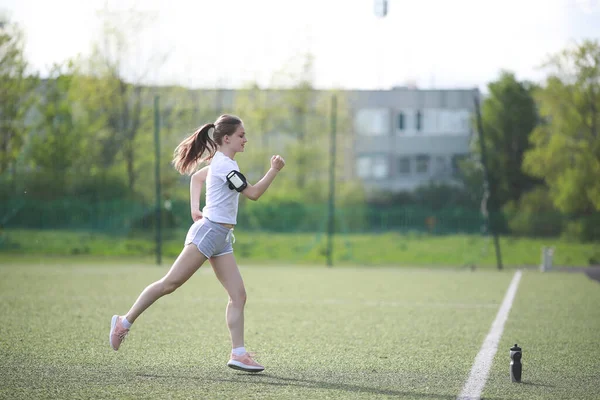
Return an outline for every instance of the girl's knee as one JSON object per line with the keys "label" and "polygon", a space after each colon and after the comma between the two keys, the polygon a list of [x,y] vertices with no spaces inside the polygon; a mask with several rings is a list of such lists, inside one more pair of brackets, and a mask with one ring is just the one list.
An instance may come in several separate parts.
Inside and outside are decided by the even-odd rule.
{"label": "girl's knee", "polygon": [[235,305],[242,306],[244,306],[247,300],[247,295],[245,289],[240,289],[242,290],[239,290],[234,293],[230,294],[230,302]]}
{"label": "girl's knee", "polygon": [[175,290],[181,286],[181,283],[176,281],[168,280],[162,280],[161,283],[162,294],[164,295],[173,293]]}

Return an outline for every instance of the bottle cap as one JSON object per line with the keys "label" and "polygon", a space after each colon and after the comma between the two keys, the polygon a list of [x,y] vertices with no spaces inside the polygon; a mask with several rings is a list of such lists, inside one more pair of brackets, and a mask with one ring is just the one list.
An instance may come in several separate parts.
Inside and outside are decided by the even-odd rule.
{"label": "bottle cap", "polygon": [[516,344],[509,350],[512,351],[522,351],[522,349]]}

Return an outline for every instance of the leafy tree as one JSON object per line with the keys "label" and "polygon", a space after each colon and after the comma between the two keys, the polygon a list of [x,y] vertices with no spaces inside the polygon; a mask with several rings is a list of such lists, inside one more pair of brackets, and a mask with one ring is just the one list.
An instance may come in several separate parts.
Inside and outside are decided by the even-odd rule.
{"label": "leafy tree", "polygon": [[[322,176],[326,170],[327,162],[327,146],[323,145],[328,132],[327,126],[328,116],[327,109],[318,106],[318,93],[314,88],[312,81],[313,71],[313,56],[306,53],[297,65],[288,66],[273,79],[288,82],[289,89],[281,91],[281,102],[286,106],[282,111],[283,122],[278,127],[279,135],[278,139],[284,146],[287,161],[294,165],[294,171],[290,173],[291,179],[299,190],[307,190],[307,184],[314,182]],[[294,71],[297,67],[300,70]]]}
{"label": "leafy tree", "polygon": [[[330,142],[332,95],[337,96],[336,177],[339,183],[336,188],[347,195],[360,194],[359,185],[349,181],[349,173],[353,168],[353,152],[349,151],[352,147],[352,125],[349,101],[342,93],[335,91],[320,91],[315,89],[312,82],[313,72],[313,56],[306,54],[300,65],[300,71],[296,73],[290,72],[288,76],[293,85],[287,90],[282,91],[280,100],[285,106],[282,113],[283,123],[278,125],[285,136],[285,148],[286,160],[295,167],[289,173],[295,188],[302,192],[312,201],[322,201],[327,199],[330,161]],[[337,200],[344,200],[340,196]]]}
{"label": "leafy tree", "polygon": [[552,56],[545,65],[551,72],[544,87],[539,90],[536,97],[539,103],[541,115],[545,122],[536,128],[531,137],[532,149],[526,152],[524,166],[526,172],[543,179],[550,189],[550,195],[556,207],[563,212],[579,215],[586,215],[600,210],[600,45],[598,41],[587,40],[568,48]]}
{"label": "leafy tree", "polygon": [[564,228],[564,216],[554,206],[548,192],[548,188],[544,185],[539,185],[530,191],[524,194],[517,202],[511,201],[504,206],[503,211],[507,218],[510,230],[513,234],[526,236],[541,237],[546,237],[559,236]]}
{"label": "leafy tree", "polygon": [[147,22],[147,15],[134,11],[119,13],[112,13],[106,9],[101,14],[103,28],[101,38],[94,45],[91,56],[80,64],[80,91],[78,96],[90,119],[103,119],[103,128],[92,133],[98,149],[96,153],[100,166],[105,169],[124,168],[125,176],[131,194],[135,192],[138,177],[141,171],[139,157],[152,157],[153,108],[152,91],[144,82],[152,67],[155,71],[164,60],[159,56],[146,61],[144,68],[136,64],[140,61],[136,43]]}
{"label": "leafy tree", "polygon": [[73,79],[73,68],[71,63],[64,66],[56,65],[52,68],[49,77],[38,90],[41,94],[36,105],[39,122],[34,125],[36,134],[32,136],[29,153],[31,162],[51,180],[53,185],[63,188],[68,184],[68,177],[77,161],[82,155],[81,128],[73,114],[72,105],[69,95]]}
{"label": "leafy tree", "polygon": [[[160,164],[161,186],[164,199],[189,201],[189,192],[183,183],[188,179],[179,174],[171,165],[174,150],[179,143],[204,123],[213,122],[220,111],[215,106],[214,97],[200,90],[191,90],[178,86],[157,88],[155,92],[159,97],[160,139]],[[148,149],[138,154],[136,163],[137,170],[146,172],[140,174],[136,180],[137,184],[136,192],[146,199],[153,199],[155,195],[155,178],[153,172],[155,168],[154,147],[154,134],[143,134],[138,137],[137,142],[140,149]],[[154,129],[153,116],[147,118],[146,124],[149,133],[153,133]]]}
{"label": "leafy tree", "polygon": [[327,201],[330,159],[331,101],[333,95],[337,96],[336,183],[337,202],[352,202],[363,198],[359,183],[350,181],[352,166],[352,128],[349,101],[343,93],[335,91],[321,91],[314,88],[312,82],[312,57],[306,54],[299,64],[285,66],[273,76],[271,85],[284,88],[262,88],[254,83],[242,90],[236,92],[234,109],[243,119],[248,132],[252,150],[240,158],[241,165],[249,174],[251,179],[260,178],[268,166],[268,156],[279,153],[284,156],[288,165],[293,166],[285,171],[286,178],[270,189],[270,198],[280,201],[293,201],[315,203]]}
{"label": "leafy tree", "polygon": [[[502,71],[499,79],[488,84],[489,95],[483,102],[481,106],[481,115],[486,144],[486,151],[490,185],[494,188],[495,203],[498,209],[509,201],[518,201],[522,194],[528,191],[539,182],[521,170],[525,153],[531,146],[529,138],[538,121],[536,106],[533,96],[533,86],[526,82],[519,82],[512,72]],[[479,153],[479,144],[475,143],[475,151]]]}
{"label": "leafy tree", "polygon": [[6,16],[0,15],[0,174],[4,173],[13,166],[24,144],[27,131],[27,120],[33,99],[33,90],[37,83],[36,77],[27,74],[28,63],[24,56],[23,32],[17,24],[10,21]]}
{"label": "leafy tree", "polygon": [[270,156],[280,152],[285,158],[284,149],[278,144],[282,141],[281,132],[277,128],[284,124],[285,104],[279,100],[280,94],[273,90],[264,89],[255,83],[236,91],[233,107],[236,115],[243,119],[249,141],[248,146],[251,150],[241,156],[239,160],[251,181],[259,180],[268,168]]}

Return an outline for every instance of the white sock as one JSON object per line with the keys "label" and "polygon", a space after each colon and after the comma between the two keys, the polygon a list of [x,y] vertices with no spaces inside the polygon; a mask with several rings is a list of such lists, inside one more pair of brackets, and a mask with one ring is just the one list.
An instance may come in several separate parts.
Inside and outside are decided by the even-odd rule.
{"label": "white sock", "polygon": [[126,318],[127,317],[123,317],[122,322],[123,327],[126,329],[130,329],[132,325],[133,324],[129,322]]}
{"label": "white sock", "polygon": [[234,348],[232,351],[233,354],[237,356],[240,356],[246,353],[246,351],[245,347],[237,347],[239,348]]}

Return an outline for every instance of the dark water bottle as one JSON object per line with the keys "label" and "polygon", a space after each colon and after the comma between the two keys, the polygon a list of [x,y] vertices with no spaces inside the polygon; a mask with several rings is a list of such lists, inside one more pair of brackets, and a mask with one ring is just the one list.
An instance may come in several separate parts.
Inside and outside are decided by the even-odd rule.
{"label": "dark water bottle", "polygon": [[522,359],[522,350],[516,343],[510,350],[510,356],[511,360],[510,365],[510,374],[512,382],[521,382],[522,368],[521,357]]}

